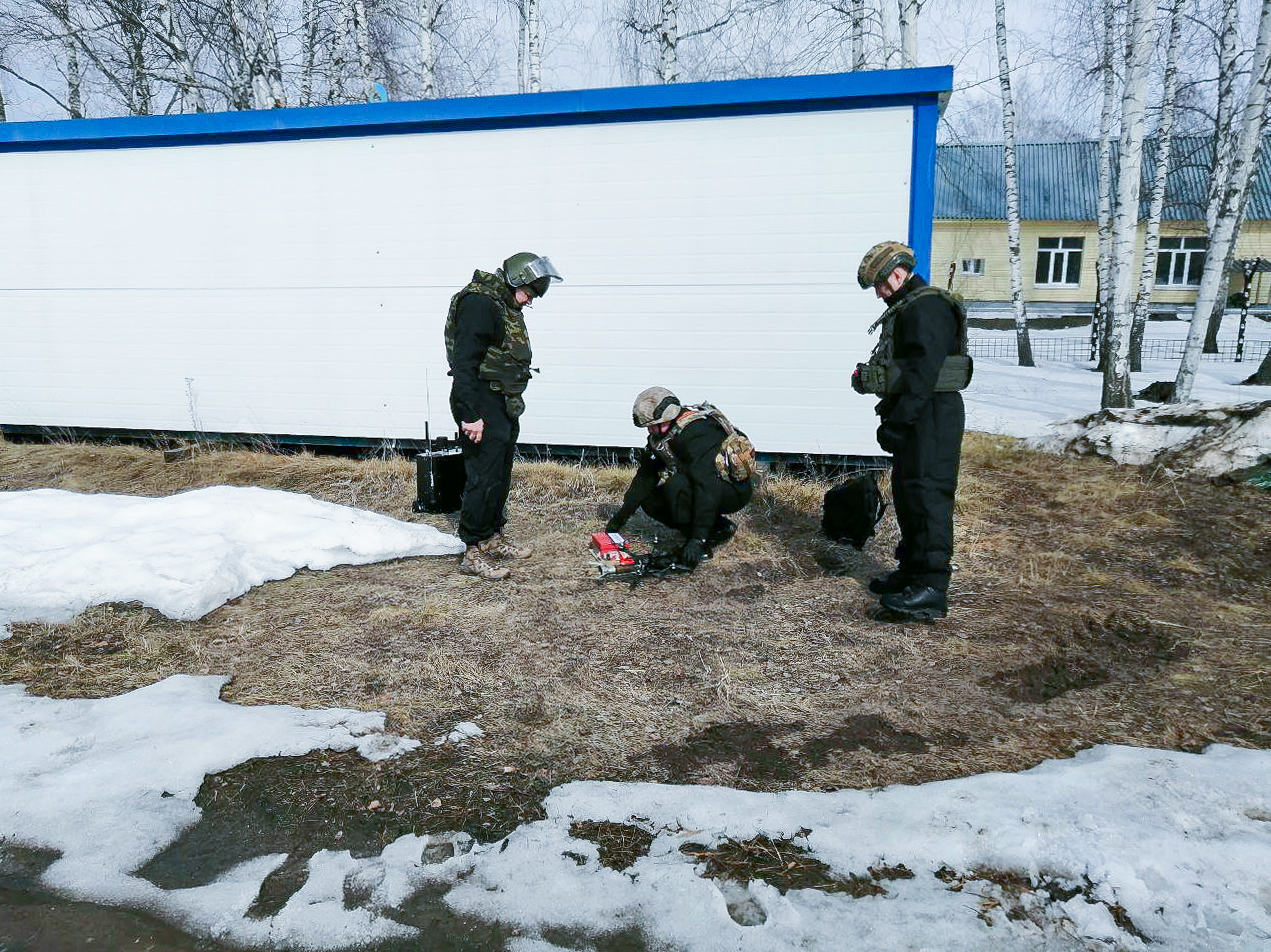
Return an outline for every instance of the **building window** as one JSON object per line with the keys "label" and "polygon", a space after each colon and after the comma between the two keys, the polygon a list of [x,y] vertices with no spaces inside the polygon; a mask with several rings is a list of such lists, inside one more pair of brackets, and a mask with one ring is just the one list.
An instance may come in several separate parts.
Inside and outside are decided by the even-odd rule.
{"label": "building window", "polygon": [[1180,286],[1197,287],[1200,283],[1208,243],[1206,238],[1196,237],[1160,238],[1156,283],[1161,286]]}
{"label": "building window", "polygon": [[969,258],[967,259],[961,259],[961,268],[960,273],[964,276],[982,276],[984,273],[984,258]]}
{"label": "building window", "polygon": [[1076,286],[1080,284],[1082,256],[1084,237],[1064,237],[1062,238],[1039,238],[1035,281],[1035,285],[1059,285]]}

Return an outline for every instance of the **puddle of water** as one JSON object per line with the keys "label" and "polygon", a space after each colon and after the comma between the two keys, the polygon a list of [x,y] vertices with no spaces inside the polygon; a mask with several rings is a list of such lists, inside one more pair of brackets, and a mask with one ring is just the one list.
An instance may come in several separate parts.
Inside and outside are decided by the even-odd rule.
{"label": "puddle of water", "polygon": [[227,947],[212,942],[200,941],[142,914],[81,903],[64,901],[48,896],[0,888],[0,952],[83,952],[96,949],[102,952],[219,952]]}

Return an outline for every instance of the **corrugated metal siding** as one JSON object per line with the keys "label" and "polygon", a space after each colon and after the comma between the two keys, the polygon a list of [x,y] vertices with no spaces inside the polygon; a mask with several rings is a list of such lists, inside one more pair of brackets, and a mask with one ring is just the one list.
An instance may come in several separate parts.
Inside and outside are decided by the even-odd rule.
{"label": "corrugated metal siding", "polygon": [[[1098,177],[1098,144],[1095,140],[1074,142],[1021,144],[1017,147],[1022,219],[1038,221],[1094,221],[1097,217]],[[938,148],[936,183],[936,218],[950,220],[1004,220],[1006,216],[1002,145],[945,145]],[[1203,137],[1181,137],[1174,140],[1162,219],[1169,221],[1197,221],[1205,218],[1209,172],[1213,162],[1213,144]],[[1271,150],[1264,147],[1246,218],[1250,220],[1271,220]],[[1157,141],[1149,140],[1145,143],[1141,190],[1142,210],[1145,214],[1155,174]]]}

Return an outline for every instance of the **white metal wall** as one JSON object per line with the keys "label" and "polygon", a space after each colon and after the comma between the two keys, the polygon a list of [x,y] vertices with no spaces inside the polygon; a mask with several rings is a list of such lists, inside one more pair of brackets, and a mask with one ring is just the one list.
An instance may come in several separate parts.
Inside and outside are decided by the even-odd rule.
{"label": "white metal wall", "polygon": [[847,376],[872,347],[866,331],[881,307],[855,284],[855,263],[874,241],[908,234],[913,110],[902,108],[178,147],[0,154],[0,423],[390,438],[452,434],[442,329],[449,299],[477,266],[490,271],[515,250],[549,254],[566,279],[527,311],[539,374],[529,387],[521,441],[567,445],[637,445],[644,435],[630,424],[630,400],[648,384],[668,385],[686,401],[715,401],[767,452],[874,454],[872,400],[851,393]]}

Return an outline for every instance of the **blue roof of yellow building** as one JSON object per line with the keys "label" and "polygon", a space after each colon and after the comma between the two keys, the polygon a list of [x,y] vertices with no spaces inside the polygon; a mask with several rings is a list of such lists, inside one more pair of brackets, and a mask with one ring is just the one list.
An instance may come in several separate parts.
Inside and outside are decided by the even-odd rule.
{"label": "blue roof of yellow building", "polygon": [[[1096,221],[1098,200],[1099,147],[1097,141],[1020,144],[1016,147],[1022,218],[1028,220]],[[935,193],[935,219],[1004,220],[1006,216],[1003,146],[999,144],[945,145],[938,147]],[[1208,137],[1178,137],[1173,141],[1162,220],[1171,221],[1204,221],[1209,173],[1213,163],[1213,142]],[[1268,151],[1264,147],[1246,218],[1271,219],[1271,172],[1268,168]],[[1140,188],[1140,213],[1145,215],[1156,173],[1158,140],[1146,140]],[[1114,170],[1117,149],[1113,148]]]}

